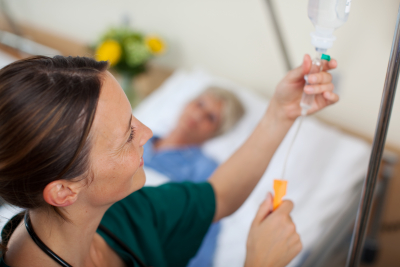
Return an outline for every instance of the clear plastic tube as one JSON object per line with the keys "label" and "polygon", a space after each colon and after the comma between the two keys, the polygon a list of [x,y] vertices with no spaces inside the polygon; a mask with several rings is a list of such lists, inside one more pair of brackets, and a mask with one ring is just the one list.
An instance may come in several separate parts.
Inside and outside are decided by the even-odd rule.
{"label": "clear plastic tube", "polygon": [[[280,179],[275,179],[274,182],[274,203],[273,201],[274,210],[281,204],[282,200],[286,193],[287,185],[287,179],[285,175],[288,160],[294,143],[301,127],[302,122],[308,111],[312,106],[315,96],[314,94],[307,94],[303,92],[302,98],[300,103],[301,111],[301,115],[291,143],[290,143],[283,165],[282,175]],[[308,79],[308,75],[321,72],[325,63],[329,61],[330,57],[327,55],[323,54],[327,49],[317,49],[317,54],[313,61],[312,60],[312,65],[309,73],[304,77],[306,81],[305,85],[309,85]]]}
{"label": "clear plastic tube", "polygon": [[[325,55],[321,50],[317,50],[316,56],[312,61],[312,65],[310,70],[308,74],[304,76],[306,83],[305,85],[309,85],[308,79],[308,75],[318,73],[322,71],[324,62],[322,62],[327,60],[321,58],[328,57],[330,56]],[[308,110],[312,107],[312,103],[314,102],[315,95],[313,94],[306,94],[304,91],[302,97],[300,104],[301,109],[302,107],[302,111],[301,115],[303,116],[307,115]]]}
{"label": "clear plastic tube", "polygon": [[299,122],[295,131],[294,135],[290,144],[287,152],[285,158],[284,162],[283,167],[282,173],[281,180],[286,180],[286,176],[285,175],[287,164],[292,148],[302,124],[304,116],[303,114],[299,119]]}
{"label": "clear plastic tube", "polygon": [[[281,180],[285,180],[285,174],[287,163],[291,150],[296,138],[302,123],[303,119],[307,114],[308,110],[311,108],[314,101],[315,95],[313,94],[307,94],[303,92],[302,98],[300,104],[301,110],[301,115],[300,120],[294,135],[292,141],[289,146],[285,159],[283,166],[282,176]],[[312,62],[311,68],[309,72],[305,77],[306,83],[305,85],[309,85],[308,79],[308,75],[321,72],[323,68],[324,64],[330,60],[330,56],[322,53],[326,51],[324,50],[317,49],[317,53],[316,56]]]}

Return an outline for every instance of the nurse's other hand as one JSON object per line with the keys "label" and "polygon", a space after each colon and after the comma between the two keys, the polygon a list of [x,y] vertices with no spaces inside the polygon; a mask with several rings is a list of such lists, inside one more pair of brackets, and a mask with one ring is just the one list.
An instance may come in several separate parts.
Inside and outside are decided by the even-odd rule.
{"label": "nurse's other hand", "polygon": [[285,266],[301,251],[302,247],[299,234],[298,236],[295,226],[289,214],[293,208],[293,202],[285,200],[276,210],[272,212],[272,197],[270,193],[268,193],[267,199],[262,203],[251,226],[247,242],[247,251],[245,267],[281,267]]}
{"label": "nurse's other hand", "polygon": [[278,85],[271,101],[276,103],[274,106],[280,108],[279,112],[283,114],[287,118],[294,120],[301,114],[301,109],[299,105],[302,97],[303,90],[308,94],[315,94],[315,99],[310,109],[307,114],[312,114],[332,104],[336,103],[340,98],[333,92],[334,86],[332,83],[332,76],[326,71],[337,68],[337,63],[335,59],[330,60],[329,62],[323,60],[323,70],[319,73],[311,74],[307,77],[310,84],[305,87],[304,75],[308,74],[312,65],[312,61],[309,55],[305,55],[303,61],[302,65],[288,72],[286,76],[282,79]]}

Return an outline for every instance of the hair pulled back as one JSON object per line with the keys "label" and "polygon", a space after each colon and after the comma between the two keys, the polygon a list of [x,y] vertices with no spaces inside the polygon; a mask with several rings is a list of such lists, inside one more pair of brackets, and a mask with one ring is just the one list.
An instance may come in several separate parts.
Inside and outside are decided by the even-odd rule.
{"label": "hair pulled back", "polygon": [[22,208],[32,209],[44,206],[43,191],[47,184],[57,179],[70,179],[83,175],[89,171],[89,153],[90,149],[89,134],[94,119],[102,83],[102,73],[109,67],[106,61],[98,62],[92,59],[83,57],[70,57],[56,56],[52,58],[43,56],[36,56],[14,62],[0,70],[0,196],[9,203]]}

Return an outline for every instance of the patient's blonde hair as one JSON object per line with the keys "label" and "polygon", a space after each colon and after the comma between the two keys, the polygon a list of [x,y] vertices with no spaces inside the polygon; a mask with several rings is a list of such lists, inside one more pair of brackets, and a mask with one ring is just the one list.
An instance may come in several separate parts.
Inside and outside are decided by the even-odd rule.
{"label": "patient's blonde hair", "polygon": [[223,102],[223,107],[221,119],[221,122],[214,136],[222,135],[231,129],[241,118],[245,114],[245,110],[241,102],[236,95],[232,92],[226,89],[216,86],[209,86],[201,95],[207,94],[212,96],[218,100]]}

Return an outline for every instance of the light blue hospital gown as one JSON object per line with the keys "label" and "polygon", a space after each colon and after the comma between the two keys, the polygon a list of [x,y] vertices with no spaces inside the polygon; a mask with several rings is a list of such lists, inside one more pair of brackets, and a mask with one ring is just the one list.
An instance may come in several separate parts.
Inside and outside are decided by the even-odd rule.
{"label": "light blue hospital gown", "polygon": [[[176,182],[188,181],[195,182],[202,182],[207,180],[218,166],[216,162],[203,154],[199,147],[194,146],[176,149],[170,149],[158,151],[154,151],[154,143],[159,137],[153,137],[145,144],[143,157],[145,166],[153,169],[167,176],[171,181]],[[216,246],[217,235],[220,229],[220,223],[213,223],[209,229],[196,256],[192,259],[188,265],[190,267],[207,267],[212,266],[212,262]]]}

